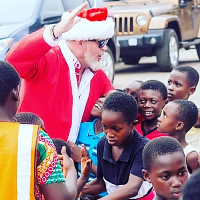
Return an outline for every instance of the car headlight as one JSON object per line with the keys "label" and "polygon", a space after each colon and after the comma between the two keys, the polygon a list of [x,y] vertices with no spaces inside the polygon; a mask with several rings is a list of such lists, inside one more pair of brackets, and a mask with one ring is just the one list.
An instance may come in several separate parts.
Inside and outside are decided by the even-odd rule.
{"label": "car headlight", "polygon": [[0,51],[2,51],[6,49],[8,47],[9,47],[13,40],[13,38],[8,38],[4,39],[1,39],[0,42]]}
{"label": "car headlight", "polygon": [[146,16],[144,15],[139,15],[138,17],[137,15],[136,22],[139,26],[143,26],[146,25],[147,21]]}

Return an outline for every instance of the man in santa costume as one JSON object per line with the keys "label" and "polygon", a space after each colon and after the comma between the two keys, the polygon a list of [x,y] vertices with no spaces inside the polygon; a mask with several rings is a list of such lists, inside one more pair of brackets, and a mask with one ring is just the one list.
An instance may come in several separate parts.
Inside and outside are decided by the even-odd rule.
{"label": "man in santa costume", "polygon": [[75,143],[79,127],[81,121],[84,122],[89,120],[91,110],[97,99],[107,93],[113,86],[109,79],[100,67],[103,53],[107,50],[106,44],[109,38],[113,37],[114,31],[114,21],[108,16],[108,12],[106,8],[96,8],[85,10],[87,2],[69,12],[64,13],[60,22],[56,24],[47,26],[33,33],[28,35],[23,38],[11,48],[6,57],[7,61],[11,63],[16,69],[22,79],[21,88],[21,103],[18,112],[32,112],[38,115],[44,122],[46,130],[51,138],[60,138],[66,141],[69,140]]}

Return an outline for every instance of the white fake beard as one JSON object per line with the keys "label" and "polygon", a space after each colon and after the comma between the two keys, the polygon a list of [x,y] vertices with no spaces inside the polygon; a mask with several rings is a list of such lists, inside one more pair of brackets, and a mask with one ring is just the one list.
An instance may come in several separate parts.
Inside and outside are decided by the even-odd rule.
{"label": "white fake beard", "polygon": [[99,61],[97,60],[97,56],[91,56],[89,52],[87,50],[84,56],[85,60],[85,61],[88,65],[91,70],[96,71],[97,71],[97,70],[102,68],[102,61],[101,60]]}

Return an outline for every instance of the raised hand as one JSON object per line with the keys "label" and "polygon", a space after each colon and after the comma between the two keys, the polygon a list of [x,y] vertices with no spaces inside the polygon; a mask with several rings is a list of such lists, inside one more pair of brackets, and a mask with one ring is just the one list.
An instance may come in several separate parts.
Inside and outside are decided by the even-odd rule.
{"label": "raised hand", "polygon": [[86,2],[82,4],[73,10],[68,12],[63,13],[63,15],[61,21],[55,26],[53,32],[54,30],[54,35],[55,37],[59,37],[62,33],[66,32],[71,29],[74,25],[80,21],[80,18],[75,18],[83,9],[87,7],[88,3]]}
{"label": "raised hand", "polygon": [[81,174],[86,175],[84,176],[89,176],[91,171],[92,166],[92,162],[88,154],[87,149],[86,149],[84,144],[82,144],[81,151]]}
{"label": "raised hand", "polygon": [[66,177],[67,174],[69,170],[73,170],[75,169],[73,160],[71,160],[73,159],[69,157],[66,152],[66,148],[67,147],[63,146],[61,152],[62,155],[58,155],[58,159],[59,158],[61,164],[64,177]]}

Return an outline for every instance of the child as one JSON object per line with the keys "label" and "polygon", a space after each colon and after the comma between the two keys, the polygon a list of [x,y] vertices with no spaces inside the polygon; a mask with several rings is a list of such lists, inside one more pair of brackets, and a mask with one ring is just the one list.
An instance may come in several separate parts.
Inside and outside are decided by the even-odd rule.
{"label": "child", "polygon": [[200,198],[200,170],[197,170],[189,179],[184,186],[182,193],[182,200],[199,200]]}
{"label": "child", "polygon": [[96,194],[107,189],[108,195],[100,199],[104,200],[119,200],[131,198],[136,199],[140,198],[143,199],[152,199],[154,195],[152,191],[152,185],[143,180],[142,173],[143,166],[142,163],[142,150],[148,140],[140,136],[134,129],[137,123],[137,111],[138,109],[136,100],[131,95],[121,92],[117,92],[110,95],[104,102],[102,112],[102,118],[103,130],[106,136],[100,140],[97,147],[97,156],[98,160],[97,171],[97,177],[92,181],[86,184],[83,190],[83,194]]}
{"label": "child", "polygon": [[[83,146],[81,150],[82,152],[81,156],[80,154],[81,159],[85,161],[85,162],[80,163],[82,164],[82,172],[77,182],[77,189],[78,195],[86,183],[88,179],[91,169],[91,161],[87,153],[87,151]],[[22,113],[17,113],[13,118],[13,122],[18,122],[22,124],[34,124],[39,125],[42,127],[44,127],[44,123],[42,119],[40,117],[33,113],[29,112],[20,112]],[[61,153],[63,146],[65,146],[67,155],[70,157],[71,157],[71,151],[70,147],[64,140],[57,138],[53,138],[52,140],[54,144],[59,158],[61,158],[60,163],[61,161],[61,166],[63,166],[62,163],[62,158]]]}
{"label": "child", "polygon": [[[168,100],[171,101],[178,99],[188,100],[189,97],[195,92],[199,79],[199,75],[197,71],[193,68],[189,66],[178,66],[172,70],[169,76],[167,87],[168,91]],[[186,135],[186,141],[192,146],[199,152],[200,152],[200,129],[193,127],[188,131]],[[199,118],[197,123],[195,124],[200,124],[200,117],[197,118]],[[198,108],[199,110],[199,106],[197,106]]]}
{"label": "child", "polygon": [[80,148],[83,143],[85,145],[88,151],[90,158],[91,158],[94,165],[93,164],[93,169],[92,171],[94,175],[91,175],[91,179],[90,180],[94,179],[96,176],[96,167],[95,167],[97,164],[97,144],[100,139],[104,136],[104,134],[102,126],[102,121],[101,115],[102,111],[102,107],[105,100],[109,95],[115,92],[118,92],[115,90],[111,90],[104,96],[98,99],[94,106],[93,107],[91,113],[92,117],[96,118],[93,120],[95,121],[81,123],[81,125],[79,129],[79,132],[76,143]]}
{"label": "child", "polygon": [[143,151],[143,166],[144,164],[143,175],[145,180],[152,184],[156,193],[154,200],[179,200],[181,196],[181,192],[184,184],[188,178],[188,174],[186,162],[184,153],[182,148],[178,141],[173,138],[169,137],[160,137],[152,140],[148,142]]}
{"label": "child", "polygon": [[[89,179],[89,181],[93,180],[96,176],[97,170],[97,145],[99,141],[104,135],[103,129],[102,126],[101,117],[102,107],[105,100],[109,95],[115,92],[117,92],[117,90],[111,90],[104,96],[100,98],[99,98],[93,107],[91,113],[92,118],[96,118],[93,120],[94,121],[81,123],[79,130],[79,132],[76,143],[81,149],[81,145],[84,144],[92,161],[92,170]],[[81,174],[80,157],[80,153],[77,153],[78,150],[74,143],[68,142],[72,149],[73,155],[72,157],[78,162],[78,169],[79,177]],[[108,193],[104,192],[106,193],[100,194],[100,196],[104,196]],[[91,197],[94,199],[99,197],[97,194],[96,197]],[[74,155],[75,152],[78,155]]]}
{"label": "child", "polygon": [[[125,92],[133,96],[136,100],[137,102],[138,100],[138,93],[139,89],[143,82],[144,81],[137,80],[135,80],[131,82],[124,90]],[[139,112],[137,117],[138,123],[141,123],[144,119]]]}
{"label": "child", "polygon": [[69,145],[63,140],[59,138],[52,138],[52,140],[55,146],[56,150],[59,156],[60,154],[61,156],[61,151],[63,146],[67,147],[66,148],[66,152],[69,157],[71,157],[71,150]]}
{"label": "child", "polygon": [[157,129],[162,132],[167,133],[172,137],[178,140],[180,143],[183,149],[185,154],[189,172],[192,173],[197,169],[199,168],[199,164],[198,159],[199,155],[197,151],[190,145],[186,142],[185,137],[185,135],[190,129],[196,123],[198,115],[198,110],[195,104],[192,102],[188,100],[175,100],[171,102],[170,102],[163,108],[163,112],[161,116],[158,119]]}
{"label": "child", "polygon": [[14,117],[13,118],[13,122],[18,122],[22,124],[31,124],[40,125],[43,130],[45,130],[44,123],[42,119],[37,115],[33,113],[29,112],[19,112],[21,113],[16,113]]}
{"label": "child", "polygon": [[143,82],[144,81],[137,80],[135,80],[131,82],[124,90],[126,92],[131,95],[135,98],[136,98],[137,101],[137,99],[138,91],[140,87]]}
{"label": "child", "polygon": [[[80,161],[81,159],[80,164],[81,162],[80,176],[77,181],[77,194],[80,194],[81,191],[84,186],[87,182],[91,171],[91,159],[90,159],[86,149],[84,145],[82,145],[80,151]],[[53,138],[52,140],[55,146],[59,157],[60,157],[61,153],[61,150],[64,145],[66,148],[66,152],[70,157],[71,155],[71,150],[69,146],[64,140],[57,138]],[[62,163],[61,164],[62,166]]]}
{"label": "child", "polygon": [[[41,199],[43,194],[46,199],[75,199],[77,191],[76,186],[76,171],[73,165],[73,161],[67,155],[64,147],[62,150],[64,173],[67,171],[66,178],[64,178],[55,148],[52,141],[47,134],[36,125],[13,123],[12,118],[16,113],[19,103],[19,95],[20,77],[14,68],[7,62],[0,61],[0,84],[1,88],[0,93],[0,158],[1,165],[0,199],[26,199]],[[12,192],[8,191],[12,188]]]}
{"label": "child", "polygon": [[144,119],[143,121],[136,126],[136,131],[137,131],[143,136],[149,139],[150,140],[157,137],[163,136],[167,136],[167,134],[159,132],[157,129],[157,119],[160,115],[162,111],[162,109],[166,103],[167,101],[167,91],[166,87],[162,82],[155,80],[149,80],[145,82],[144,82],[139,89],[138,94],[138,102],[139,112]]}
{"label": "child", "polygon": [[195,91],[199,80],[199,75],[197,71],[193,68],[189,66],[179,66],[175,68],[170,72],[170,73],[167,86],[168,94],[168,100],[171,101],[175,100],[176,99],[185,99],[187,100],[191,94],[192,95]]}

